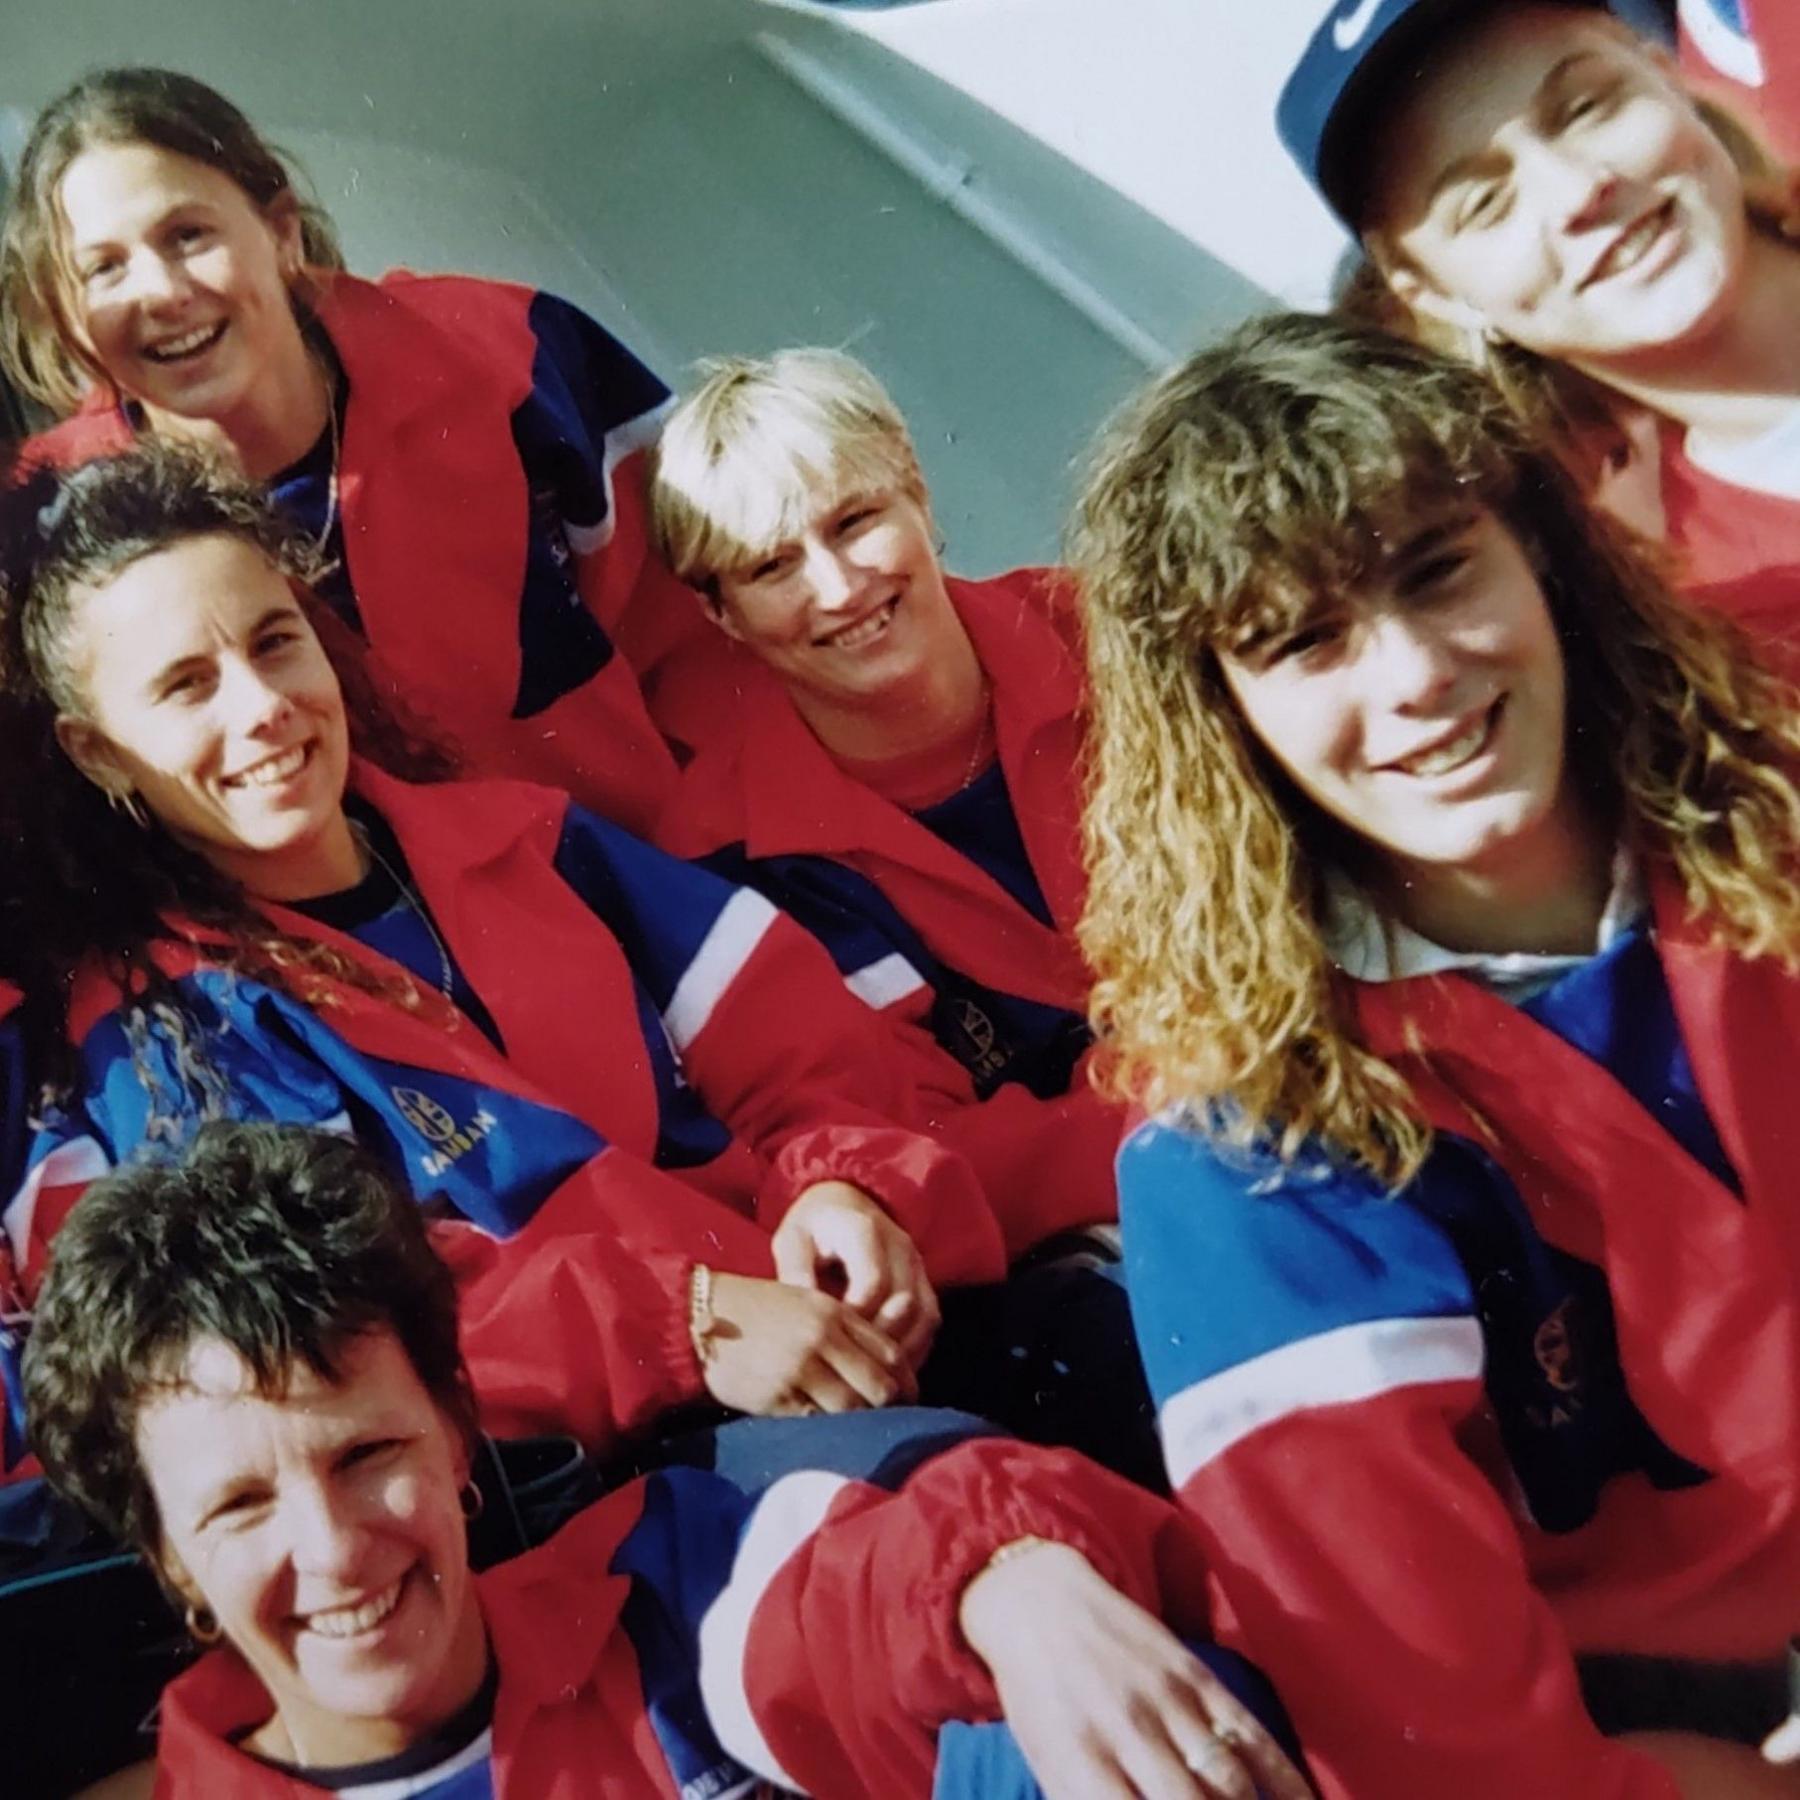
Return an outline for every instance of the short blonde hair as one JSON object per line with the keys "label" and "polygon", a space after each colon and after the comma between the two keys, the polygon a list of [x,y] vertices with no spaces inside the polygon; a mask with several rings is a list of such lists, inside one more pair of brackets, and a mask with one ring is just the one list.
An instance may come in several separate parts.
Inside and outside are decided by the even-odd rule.
{"label": "short blonde hair", "polygon": [[900,490],[929,511],[926,488],[906,422],[879,380],[855,358],[829,348],[784,349],[766,358],[722,357],[698,363],[699,386],[671,413],[653,454],[650,487],[653,532],[666,562],[678,578],[716,598],[718,579],[742,569],[800,530],[819,507],[855,493]]}

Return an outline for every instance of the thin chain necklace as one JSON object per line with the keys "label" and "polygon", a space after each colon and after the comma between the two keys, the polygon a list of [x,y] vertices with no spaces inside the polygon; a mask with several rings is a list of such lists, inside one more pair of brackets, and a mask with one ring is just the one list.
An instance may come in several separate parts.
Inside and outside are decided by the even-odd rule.
{"label": "thin chain necklace", "polygon": [[372,835],[359,819],[350,823],[353,835],[370,858],[385,874],[406,905],[424,927],[437,953],[439,964],[439,989],[446,999],[454,1002],[455,972],[449,953],[426,907],[411,885],[381,852]]}
{"label": "thin chain necklace", "polygon": [[337,399],[338,382],[329,364],[322,357],[315,360],[326,385],[330,457],[327,487],[327,501],[323,525],[314,543],[315,554],[322,557],[328,550],[333,531],[338,519],[340,498],[339,469],[341,450],[341,430]]}
{"label": "thin chain necklace", "polygon": [[983,752],[987,745],[992,717],[991,688],[984,671],[981,688],[981,711],[976,734],[969,758],[956,791],[960,793],[972,784],[982,764]]}

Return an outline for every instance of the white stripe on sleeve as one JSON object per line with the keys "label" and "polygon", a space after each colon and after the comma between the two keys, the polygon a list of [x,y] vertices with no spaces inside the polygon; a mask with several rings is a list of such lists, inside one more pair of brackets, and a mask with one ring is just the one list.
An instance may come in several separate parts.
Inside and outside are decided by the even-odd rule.
{"label": "white stripe on sleeve", "polygon": [[850,1483],[842,1476],[806,1469],[780,1478],[760,1501],[738,1547],[731,1576],[702,1621],[699,1634],[701,1694],[707,1715],[722,1748],[750,1769],[789,1790],[803,1792],[775,1758],[755,1718],[749,1692],[748,1639],[754,1613],[783,1564],[818,1529],[836,1496]]}
{"label": "white stripe on sleeve", "polygon": [[620,463],[632,455],[655,444],[659,439],[663,425],[676,402],[671,394],[654,408],[614,428],[606,434],[602,458],[602,482],[605,505],[604,515],[597,525],[590,527],[565,524],[565,531],[572,550],[579,556],[590,556],[607,545],[613,536],[616,524],[615,473]]}
{"label": "white stripe on sleeve", "polygon": [[24,1271],[38,1197],[46,1190],[85,1185],[108,1173],[112,1163],[97,1140],[85,1134],[60,1144],[39,1162],[4,1209],[3,1221],[19,1271]]}
{"label": "white stripe on sleeve", "polygon": [[723,908],[679,982],[665,1012],[665,1024],[677,1052],[685,1052],[709,1022],[715,1007],[734,981],[778,916],[776,908],[763,896],[748,888],[739,888]]}
{"label": "white stripe on sleeve", "polygon": [[1161,1408],[1159,1426],[1171,1482],[1178,1489],[1204,1466],[1262,1427],[1304,1410],[1357,1402],[1406,1387],[1450,1381],[1480,1380],[1485,1364],[1479,1323],[1467,1317],[1379,1319],[1343,1327],[1279,1347],[1174,1394]]}
{"label": "white stripe on sleeve", "polygon": [[854,971],[844,977],[846,987],[863,1003],[878,1012],[925,986],[924,978],[910,961],[899,952],[892,952],[878,960]]}

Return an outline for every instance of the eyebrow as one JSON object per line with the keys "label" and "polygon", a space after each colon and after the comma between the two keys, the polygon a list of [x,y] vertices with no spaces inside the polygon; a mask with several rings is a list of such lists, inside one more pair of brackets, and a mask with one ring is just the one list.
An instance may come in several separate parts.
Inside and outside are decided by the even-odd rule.
{"label": "eyebrow", "polygon": [[[207,211],[212,209],[213,203],[200,196],[190,196],[171,205],[149,222],[146,231],[152,233],[161,230],[177,217],[189,211]],[[105,234],[92,239],[75,239],[71,233],[68,250],[72,256],[79,257],[95,250],[108,248],[118,240]]]}
{"label": "eyebrow", "polygon": [[1430,556],[1462,539],[1472,530],[1476,522],[1476,511],[1471,509],[1443,519],[1426,527],[1397,545],[1384,559],[1389,569],[1400,568]]}
{"label": "eyebrow", "polygon": [[[154,691],[165,685],[168,680],[191,665],[205,664],[210,658],[210,652],[194,652],[174,659],[148,675],[145,684],[146,691]],[[251,626],[245,637],[253,638],[275,621],[303,616],[297,603],[290,600],[270,606]]]}
{"label": "eyebrow", "polygon": [[[1498,153],[1491,143],[1455,159],[1438,174],[1429,190],[1427,206],[1435,206],[1446,192],[1460,183],[1477,177],[1492,168]],[[1553,65],[1538,85],[1529,102],[1528,113],[1536,119],[1546,111],[1546,103],[1581,64],[1603,60],[1600,52],[1590,47],[1571,52]]]}

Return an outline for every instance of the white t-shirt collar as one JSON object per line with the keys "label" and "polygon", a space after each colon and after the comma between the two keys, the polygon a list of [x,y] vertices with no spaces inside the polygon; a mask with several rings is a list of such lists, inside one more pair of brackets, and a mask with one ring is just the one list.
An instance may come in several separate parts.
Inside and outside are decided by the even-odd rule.
{"label": "white t-shirt collar", "polygon": [[1453,951],[1378,911],[1366,892],[1335,869],[1327,875],[1324,935],[1328,954],[1345,973],[1360,981],[1379,983],[1453,971],[1464,973],[1512,1000],[1527,999],[1608,946],[1642,917],[1648,906],[1647,890],[1637,861],[1622,848],[1614,856],[1611,891],[1599,922],[1593,953],[1552,955],[1521,952],[1499,954]]}

